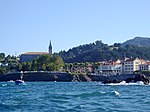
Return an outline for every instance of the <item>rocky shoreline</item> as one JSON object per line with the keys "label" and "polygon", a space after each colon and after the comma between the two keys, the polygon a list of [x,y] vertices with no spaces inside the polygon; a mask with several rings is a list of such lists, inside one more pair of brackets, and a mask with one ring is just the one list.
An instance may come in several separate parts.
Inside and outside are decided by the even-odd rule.
{"label": "rocky shoreline", "polygon": [[140,81],[141,81],[146,85],[148,85],[150,82],[150,77],[143,74],[133,74],[129,77],[123,78],[122,79],[113,77],[114,78],[110,77],[107,78],[103,81],[101,82],[105,84],[108,83],[119,83],[123,81],[127,82],[125,83],[135,82],[133,83]]}
{"label": "rocky shoreline", "polygon": [[[81,74],[75,75],[71,75],[70,73],[54,72],[26,72],[24,73],[23,74],[23,78],[21,78],[25,81],[48,81],[65,82],[84,82],[95,81],[99,81],[103,83],[119,83],[123,81],[126,81],[127,83],[132,82],[143,81],[145,85],[150,83],[150,75],[140,74],[129,74],[113,75],[108,75],[110,76],[102,75],[95,74],[95,75],[90,74],[86,75]],[[20,72],[16,73],[13,73],[4,75],[0,75],[0,81],[8,81],[12,80],[14,81],[18,79],[22,76],[22,73]]]}

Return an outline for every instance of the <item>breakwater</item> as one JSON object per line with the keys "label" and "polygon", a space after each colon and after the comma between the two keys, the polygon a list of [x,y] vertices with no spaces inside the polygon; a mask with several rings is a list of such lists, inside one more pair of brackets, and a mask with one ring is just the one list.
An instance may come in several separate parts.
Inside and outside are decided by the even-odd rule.
{"label": "breakwater", "polygon": [[117,83],[123,81],[123,80],[129,82],[134,81],[134,82],[138,81],[142,80],[140,81],[145,81],[149,83],[149,79],[150,75],[147,75],[147,74],[143,76],[144,75],[136,74],[128,74],[112,75],[106,75],[92,74],[84,75],[86,74],[71,75],[70,73],[62,72],[53,72],[37,71],[39,72],[31,71],[33,72],[29,71],[27,71],[23,73],[22,72],[10,73],[9,73],[5,75],[0,75],[0,81],[8,81],[12,80],[14,81],[18,79],[21,79],[21,76],[24,81],[50,81],[65,82],[69,82],[73,81],[80,82],[97,81],[100,81],[104,83]]}
{"label": "breakwater", "polygon": [[14,81],[18,79],[21,79],[21,76],[23,80],[26,81],[57,81],[68,82],[72,80],[73,80],[73,78],[69,73],[55,72],[43,72],[41,71],[37,72],[33,72],[35,71],[31,72],[30,71],[28,72],[23,72],[25,73],[19,72],[13,73],[9,73],[5,75],[0,75],[0,81],[7,81],[14,80]]}
{"label": "breakwater", "polygon": [[14,81],[18,79],[23,79],[25,81],[50,81],[65,82],[72,82],[70,81],[79,82],[95,81],[103,81],[107,78],[105,76],[97,75],[90,75],[92,74],[86,75],[80,74],[72,75],[71,73],[61,72],[50,72],[36,71],[38,72],[32,71],[33,72],[29,71],[27,71],[23,73],[22,72],[10,73],[3,75],[5,74],[0,75],[0,81],[8,81],[12,80]]}
{"label": "breakwater", "polygon": [[35,72],[36,71],[29,72],[31,71],[27,71],[23,73],[22,72],[10,73],[3,75],[5,74],[1,74],[0,77],[0,81],[8,81],[12,80],[14,81],[18,79],[21,79],[21,76],[23,80],[26,81],[51,81],[66,82],[76,81],[77,82],[95,81],[103,81],[107,78],[105,76],[97,75],[90,75],[92,74],[86,75],[85,74],[83,75],[84,74],[72,75],[71,73],[61,72],[47,72],[43,71],[45,72],[41,71]]}

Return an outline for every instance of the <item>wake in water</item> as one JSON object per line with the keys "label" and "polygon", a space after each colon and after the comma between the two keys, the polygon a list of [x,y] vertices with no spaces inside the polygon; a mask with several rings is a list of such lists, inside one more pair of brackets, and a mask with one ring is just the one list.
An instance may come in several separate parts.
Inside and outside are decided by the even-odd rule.
{"label": "wake in water", "polygon": [[100,92],[101,94],[111,96],[120,96],[121,94],[117,91],[111,91],[109,92]]}
{"label": "wake in water", "polygon": [[[70,96],[78,98],[90,98],[91,96],[94,97],[98,97],[111,96],[120,96],[121,94],[117,91],[105,91],[107,92],[103,91],[97,91],[93,92],[90,92],[82,93],[74,95],[70,95]],[[65,94],[64,96],[66,96]],[[68,95],[67,94],[67,96],[68,96]]]}
{"label": "wake in water", "polygon": [[[15,81],[7,81],[9,82],[4,82],[0,84],[1,87],[12,86],[16,86]],[[27,84],[25,82],[23,83],[18,84],[18,86],[26,86]]]}
{"label": "wake in water", "polygon": [[[123,81],[119,83],[112,83],[106,84],[98,83],[101,85],[145,85],[144,82],[141,81],[135,82],[126,83],[126,81]],[[148,85],[150,85],[149,83]]]}

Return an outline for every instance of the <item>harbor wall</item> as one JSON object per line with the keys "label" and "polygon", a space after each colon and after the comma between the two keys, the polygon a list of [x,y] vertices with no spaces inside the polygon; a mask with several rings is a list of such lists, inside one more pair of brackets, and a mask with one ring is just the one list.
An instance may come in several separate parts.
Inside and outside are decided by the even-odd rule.
{"label": "harbor wall", "polygon": [[81,74],[75,75],[71,75],[70,73],[54,72],[24,72],[23,74],[20,72],[16,73],[12,73],[4,75],[0,75],[0,81],[8,81],[12,80],[14,81],[18,79],[21,79],[22,74],[23,75],[22,79],[25,81],[50,81],[65,82],[78,81],[78,82],[95,81],[103,81],[101,82],[108,81],[114,81],[114,80],[119,82],[125,80],[129,79],[133,79],[139,75],[140,74],[128,74],[112,75],[105,75],[93,74],[95,75],[91,74],[85,75]]}

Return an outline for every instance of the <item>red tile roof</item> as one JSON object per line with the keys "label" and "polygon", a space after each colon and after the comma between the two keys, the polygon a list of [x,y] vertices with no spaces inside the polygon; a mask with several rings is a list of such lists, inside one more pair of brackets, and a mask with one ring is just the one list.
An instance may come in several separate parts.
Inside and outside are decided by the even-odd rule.
{"label": "red tile roof", "polygon": [[131,59],[133,58],[125,60],[129,62],[130,61],[134,61],[136,59]]}
{"label": "red tile roof", "polygon": [[150,65],[150,62],[146,62],[146,64]]}
{"label": "red tile roof", "polygon": [[39,55],[48,54],[50,53],[44,52],[27,52],[23,54],[28,55]]}

